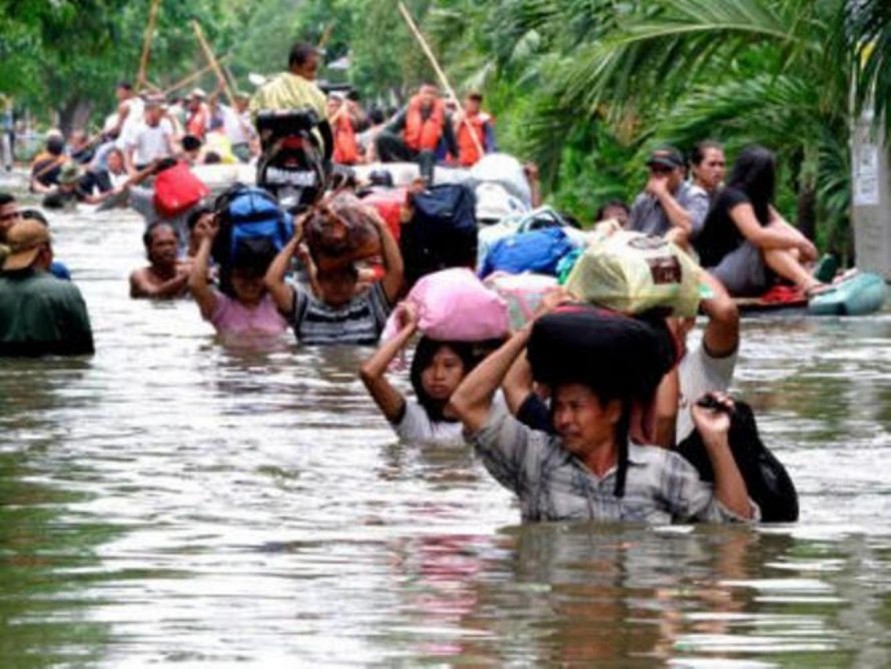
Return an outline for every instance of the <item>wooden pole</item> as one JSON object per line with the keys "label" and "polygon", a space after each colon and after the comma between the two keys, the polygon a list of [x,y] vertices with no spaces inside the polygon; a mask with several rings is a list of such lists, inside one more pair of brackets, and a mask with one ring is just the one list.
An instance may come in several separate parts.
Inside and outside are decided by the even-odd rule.
{"label": "wooden pole", "polygon": [[334,24],[332,23],[327,26],[323,32],[317,45],[317,50],[323,50],[327,44],[331,36],[333,30]]}
{"label": "wooden pole", "polygon": [[480,156],[483,156],[485,152],[469,120],[463,110],[461,104],[425,38],[418,28],[404,4],[400,0],[398,7],[410,29],[430,62],[442,85],[448,94],[462,110],[462,119],[468,130],[473,144]]}
{"label": "wooden pole", "polygon": [[209,65],[211,66],[228,98],[231,106],[235,108],[235,98],[223,73],[218,61],[206,40],[201,27],[197,20],[193,20],[193,27],[197,38],[201,46]]}
{"label": "wooden pole", "polygon": [[148,21],[145,33],[138,74],[137,77],[136,90],[138,91],[143,88],[146,79],[151,47],[156,20],[161,0],[152,0]]}
{"label": "wooden pole", "polygon": [[[187,76],[168,87],[163,92],[165,96],[170,93],[175,91],[197,80],[202,76],[213,70],[213,66],[209,64],[199,70]],[[219,58],[218,62],[221,63],[231,57],[231,53]]]}

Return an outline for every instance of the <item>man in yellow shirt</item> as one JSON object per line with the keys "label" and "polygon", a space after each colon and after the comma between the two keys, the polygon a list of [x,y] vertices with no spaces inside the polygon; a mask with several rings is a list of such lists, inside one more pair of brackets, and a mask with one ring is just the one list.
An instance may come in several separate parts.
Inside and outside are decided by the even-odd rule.
{"label": "man in yellow shirt", "polygon": [[329,160],[333,151],[333,135],[327,117],[327,98],[316,84],[315,80],[319,65],[319,51],[313,46],[306,43],[297,43],[290,50],[288,64],[288,71],[281,73],[261,87],[253,96],[248,107],[254,121],[261,110],[294,110],[310,108],[317,114],[320,121],[318,126],[319,136],[323,143],[325,160]]}

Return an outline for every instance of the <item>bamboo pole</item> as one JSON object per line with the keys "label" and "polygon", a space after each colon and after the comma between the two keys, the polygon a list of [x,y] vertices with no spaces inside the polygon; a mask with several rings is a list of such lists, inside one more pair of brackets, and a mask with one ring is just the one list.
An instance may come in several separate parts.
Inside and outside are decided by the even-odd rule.
{"label": "bamboo pole", "polygon": [[463,111],[461,104],[425,38],[415,23],[403,2],[399,1],[398,7],[410,29],[430,62],[442,85],[448,94],[462,110],[462,119],[468,130],[475,148],[481,157],[485,153],[477,135],[467,116]]}
{"label": "bamboo pole", "polygon": [[[199,79],[204,75],[213,70],[213,66],[209,64],[199,70],[185,77],[166,88],[163,92],[165,96]],[[231,57],[231,54],[226,54],[217,61],[221,63]]]}
{"label": "bamboo pole", "polygon": [[316,48],[319,50],[323,50],[326,46],[331,36],[334,27],[334,23],[327,25],[321,36]]}
{"label": "bamboo pole", "polygon": [[231,106],[235,108],[235,98],[218,62],[204,35],[201,27],[197,20],[193,20],[192,24],[197,38],[200,44],[208,63],[212,68],[225,92]]}
{"label": "bamboo pole", "polygon": [[137,79],[136,89],[139,90],[144,86],[147,74],[147,70],[150,56],[151,47],[156,20],[161,0],[152,0],[148,21],[144,37],[139,69]]}

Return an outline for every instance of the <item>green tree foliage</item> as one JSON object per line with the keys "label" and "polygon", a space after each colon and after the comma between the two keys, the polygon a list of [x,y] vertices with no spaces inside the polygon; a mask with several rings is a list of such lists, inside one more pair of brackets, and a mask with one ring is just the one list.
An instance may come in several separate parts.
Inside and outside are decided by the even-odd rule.
{"label": "green tree foliage", "polygon": [[[816,224],[819,242],[844,252],[851,199],[849,137],[852,115],[868,109],[891,130],[891,5],[885,0],[585,0],[406,0],[406,5],[426,33],[457,91],[480,89],[496,118],[500,147],[539,164],[552,201],[587,220],[602,200],[617,196],[630,199],[643,183],[643,156],[655,143],[672,142],[685,150],[704,137],[725,141],[731,156],[746,143],[759,142],[779,152],[784,177],[779,202],[788,216],[798,215],[805,228]],[[327,63],[347,56],[350,66],[345,75],[369,103],[401,104],[419,82],[433,78],[433,72],[399,14],[396,0],[196,0],[186,3],[162,0],[148,77],[162,88],[206,64],[192,33],[191,20],[199,20],[218,55],[230,54],[229,69],[243,88],[249,71],[270,74],[284,68],[289,45],[298,39],[324,44]],[[65,110],[85,101],[96,101],[109,111],[114,80],[135,77],[151,0],[0,0],[0,92],[11,93],[32,109]],[[322,70],[326,78],[344,77],[343,71]],[[200,82],[208,89],[216,85],[210,74]],[[857,109],[849,108],[852,90]]]}

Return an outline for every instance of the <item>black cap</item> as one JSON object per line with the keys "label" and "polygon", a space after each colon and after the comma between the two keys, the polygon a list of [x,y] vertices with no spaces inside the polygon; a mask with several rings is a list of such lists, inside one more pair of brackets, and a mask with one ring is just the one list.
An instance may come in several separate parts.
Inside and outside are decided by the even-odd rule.
{"label": "black cap", "polygon": [[663,147],[652,152],[646,163],[647,166],[658,165],[672,169],[685,166],[685,162],[683,157],[679,151],[673,147]]}

